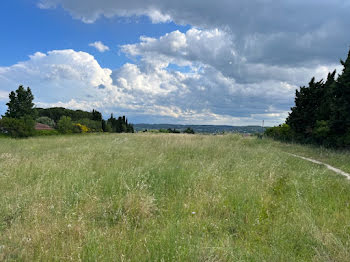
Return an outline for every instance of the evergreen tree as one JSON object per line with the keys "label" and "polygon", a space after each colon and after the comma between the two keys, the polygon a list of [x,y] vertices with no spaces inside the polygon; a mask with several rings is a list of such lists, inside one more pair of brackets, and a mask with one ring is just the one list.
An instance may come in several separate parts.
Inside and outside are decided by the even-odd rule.
{"label": "evergreen tree", "polygon": [[[341,74],[335,80],[336,71],[329,73],[325,84],[323,81],[315,82],[314,77],[310,82],[308,87],[301,87],[299,91],[296,91],[295,104],[290,113],[286,121],[287,125],[291,127],[287,135],[293,140],[297,140],[303,142],[314,142],[328,146],[334,146],[341,147],[350,145],[350,50],[346,61],[340,61],[344,68]],[[267,135],[272,135],[276,137],[281,137],[273,135],[277,133],[281,130],[277,127],[266,132]]]}
{"label": "evergreen tree", "polygon": [[318,121],[327,121],[330,119],[332,108],[331,110],[332,104],[332,100],[334,96],[334,88],[336,71],[335,69],[333,72],[328,74],[327,80],[323,86],[321,88],[320,97],[321,101],[317,112],[316,113],[316,117]]}
{"label": "evergreen tree", "polygon": [[330,124],[332,132],[338,137],[343,136],[350,131],[350,50],[348,56],[345,62],[341,60],[341,63],[344,67],[342,73],[334,84],[333,95],[332,110],[330,120]]}
{"label": "evergreen tree", "polygon": [[34,102],[33,104],[34,97],[29,87],[28,86],[26,90],[21,84],[18,89],[14,92],[13,90],[9,95],[9,99],[11,100],[7,103],[8,109],[6,113],[5,112],[5,117],[13,118],[17,118],[18,119],[25,116],[28,116],[34,119],[36,114],[34,107]]}
{"label": "evergreen tree", "polygon": [[102,114],[96,110],[93,110],[92,113],[92,120],[97,121],[102,121]]}
{"label": "evergreen tree", "polygon": [[323,97],[322,92],[324,91],[323,86],[323,80],[316,82],[314,77],[310,82],[308,87],[300,87],[300,91],[296,91],[295,103],[295,107],[291,108],[291,112],[287,118],[286,122],[291,128],[299,137],[299,139],[304,139],[312,136],[312,131],[316,124],[316,115],[320,108],[322,102],[321,98]]}

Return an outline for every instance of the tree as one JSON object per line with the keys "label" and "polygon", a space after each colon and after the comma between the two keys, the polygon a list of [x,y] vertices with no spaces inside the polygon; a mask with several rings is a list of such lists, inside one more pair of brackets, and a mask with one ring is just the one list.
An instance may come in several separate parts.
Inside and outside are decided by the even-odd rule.
{"label": "tree", "polygon": [[186,128],[183,132],[189,134],[195,134],[194,130],[190,127]]}
{"label": "tree", "polygon": [[[344,67],[342,73],[335,79],[336,71],[329,73],[326,82],[320,81],[315,83],[315,78],[312,79],[307,87],[302,87],[296,91],[295,106],[291,108],[291,112],[286,120],[286,124],[290,126],[291,132],[287,132],[293,139],[302,142],[310,142],[324,145],[325,146],[339,147],[350,146],[350,50],[348,56],[345,62],[341,60],[341,63]],[[268,130],[266,134],[276,137],[280,139],[281,127]]]}
{"label": "tree", "polygon": [[334,84],[332,107],[330,121],[330,126],[333,133],[337,136],[343,136],[350,131],[350,50],[348,56],[345,62],[341,60],[341,63],[344,67],[342,73]]}
{"label": "tree", "polygon": [[92,112],[92,116],[91,120],[98,121],[102,121],[102,114],[96,110],[93,110]]}
{"label": "tree", "polygon": [[5,117],[13,118],[17,118],[18,119],[22,117],[29,116],[34,119],[36,114],[34,107],[34,102],[33,104],[34,97],[29,87],[28,86],[26,90],[21,84],[18,89],[14,92],[13,90],[9,95],[9,99],[11,100],[7,103],[8,109],[6,113],[5,112]]}
{"label": "tree", "polygon": [[71,118],[66,116],[62,116],[58,122],[57,125],[58,129],[60,132],[65,134],[70,133],[73,131],[73,124]]}
{"label": "tree", "polygon": [[110,115],[112,116],[108,119],[107,124],[108,125],[111,127],[112,131],[112,132],[121,133],[134,133],[134,128],[132,124],[130,124],[125,116],[119,117],[117,118],[119,119],[114,118],[113,114]]}
{"label": "tree", "polygon": [[310,82],[308,87],[300,87],[300,91],[296,90],[295,105],[292,109],[291,107],[291,112],[287,118],[286,122],[295,132],[301,139],[305,139],[312,136],[312,131],[316,124],[316,112],[318,112],[320,107],[322,103],[323,81],[315,82],[315,78],[312,78]]}
{"label": "tree", "polygon": [[0,132],[8,135],[15,138],[22,138],[32,136],[34,133],[34,127],[35,123],[33,119],[29,116],[23,116],[25,117],[17,118],[11,118],[5,117],[1,119],[0,120]]}

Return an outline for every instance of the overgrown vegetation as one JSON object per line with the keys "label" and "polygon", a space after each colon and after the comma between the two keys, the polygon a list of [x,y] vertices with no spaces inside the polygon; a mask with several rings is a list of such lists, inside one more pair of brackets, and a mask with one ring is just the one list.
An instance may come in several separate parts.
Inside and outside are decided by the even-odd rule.
{"label": "overgrown vegetation", "polygon": [[[8,110],[0,121],[0,134],[10,136],[16,138],[45,135],[69,134],[74,133],[108,132],[125,133],[133,133],[134,131],[133,125],[129,123],[125,116],[116,119],[112,116],[108,121],[103,120],[101,113],[96,110],[89,112],[81,110],[72,110],[59,107],[49,108],[34,108],[34,97],[29,86],[26,90],[22,85],[17,90],[10,93],[9,98],[10,101],[6,104],[8,106]],[[48,129],[53,128],[58,130],[35,130],[35,123],[38,123],[46,125]]]}
{"label": "overgrown vegetation", "polygon": [[307,143],[312,143],[334,147],[350,147],[350,50],[346,61],[340,61],[344,67],[342,73],[335,79],[336,72],[329,73],[326,81],[321,80],[317,82],[313,77],[307,87],[302,87],[296,91],[295,106],[291,108],[291,112],[284,125],[268,129],[265,133],[268,136],[282,140],[290,140]]}
{"label": "overgrown vegetation", "polygon": [[261,140],[237,135],[177,135],[140,133],[135,135],[125,134],[94,134],[87,136],[71,136],[37,137],[24,140],[0,139],[0,261],[236,261],[350,261],[350,208],[350,183],[344,178],[323,167],[288,155],[285,151],[312,157],[329,163],[350,173],[350,153],[339,152],[276,142],[268,139]]}

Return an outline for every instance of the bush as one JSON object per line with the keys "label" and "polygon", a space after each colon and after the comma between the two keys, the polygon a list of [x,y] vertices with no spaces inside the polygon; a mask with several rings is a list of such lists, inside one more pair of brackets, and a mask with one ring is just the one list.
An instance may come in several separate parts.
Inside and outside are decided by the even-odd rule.
{"label": "bush", "polygon": [[5,117],[0,120],[0,132],[8,135],[15,138],[20,138],[32,136],[34,135],[35,129],[34,131],[35,121],[29,116],[25,116],[18,119]]}
{"label": "bush", "polygon": [[70,117],[64,116],[62,116],[58,122],[57,125],[58,131],[64,134],[72,133],[73,131],[73,124]]}
{"label": "bush", "polygon": [[90,119],[84,118],[85,119],[81,119],[75,122],[78,124],[80,124],[87,127],[89,130],[89,132],[99,132],[103,131],[102,128],[102,121],[95,121]]}
{"label": "bush", "polygon": [[159,133],[168,133],[170,132],[166,129],[159,129]]}
{"label": "bush", "polygon": [[266,136],[285,141],[289,141],[293,140],[293,132],[288,124],[283,124],[276,127],[267,128],[265,132],[265,134]]}
{"label": "bush", "polygon": [[191,134],[195,134],[194,130],[190,127],[189,127],[185,129],[183,133]]}
{"label": "bush", "polygon": [[85,133],[90,132],[90,129],[86,126],[79,123],[78,123],[74,125],[73,132],[76,133]]}
{"label": "bush", "polygon": [[56,124],[55,125],[55,121],[48,117],[44,116],[42,117],[40,117],[36,119],[36,122],[39,123],[47,125],[53,128],[54,128]]}

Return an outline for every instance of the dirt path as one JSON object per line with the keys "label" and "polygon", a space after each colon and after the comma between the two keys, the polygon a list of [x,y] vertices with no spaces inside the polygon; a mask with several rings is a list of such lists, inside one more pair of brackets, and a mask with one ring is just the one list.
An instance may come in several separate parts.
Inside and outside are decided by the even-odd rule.
{"label": "dirt path", "polygon": [[327,164],[313,159],[304,157],[297,155],[289,153],[288,153],[289,155],[306,160],[316,164],[323,165],[327,167],[329,169],[335,172],[336,173],[346,177],[349,181],[350,179],[350,174],[343,171]]}

